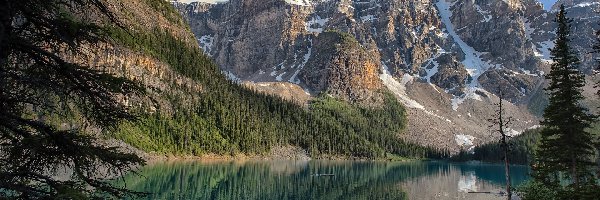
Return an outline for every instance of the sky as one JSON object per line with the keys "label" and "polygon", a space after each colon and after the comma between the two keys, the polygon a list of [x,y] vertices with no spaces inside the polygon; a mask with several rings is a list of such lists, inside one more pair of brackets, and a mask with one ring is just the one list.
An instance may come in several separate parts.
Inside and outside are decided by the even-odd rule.
{"label": "sky", "polygon": [[539,0],[544,4],[544,8],[547,10],[549,10],[556,1],[557,0]]}
{"label": "sky", "polygon": [[[549,10],[551,7],[556,1],[557,0],[538,0],[540,1],[544,4],[544,8],[547,10]],[[217,2],[228,1],[226,0],[180,0],[178,1],[185,2],[193,2],[197,1],[206,2],[213,2],[211,3]]]}

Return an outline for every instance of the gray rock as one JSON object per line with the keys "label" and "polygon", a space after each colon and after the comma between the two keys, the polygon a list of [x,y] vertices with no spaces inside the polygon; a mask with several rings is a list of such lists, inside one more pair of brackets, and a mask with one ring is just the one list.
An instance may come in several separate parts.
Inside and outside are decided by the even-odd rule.
{"label": "gray rock", "polygon": [[[315,94],[324,91],[347,101],[371,104],[378,101],[376,90],[383,86],[375,77],[382,65],[402,84],[407,85],[411,81],[406,77],[417,77],[428,82],[406,94],[396,94],[406,102],[412,100],[425,105],[420,114],[411,113],[408,121],[416,121],[411,117],[432,116],[439,118],[443,122],[452,121],[456,125],[450,130],[466,134],[478,134],[479,121],[470,121],[471,114],[475,118],[487,118],[486,112],[473,112],[474,110],[491,109],[491,104],[486,106],[474,98],[486,96],[484,102],[489,102],[498,92],[498,84],[508,100],[515,104],[515,112],[530,122],[533,117],[518,111],[517,107],[526,105],[544,86],[543,74],[549,70],[550,50],[555,36],[554,11],[546,11],[537,0],[481,0],[473,1],[451,0],[313,0],[308,4],[299,5],[287,3],[283,0],[232,0],[221,4],[177,4],[176,8],[184,15],[205,51],[212,56],[223,70],[234,74],[243,81],[268,82],[290,82],[299,85]],[[581,69],[589,75],[594,64],[592,55],[588,53],[594,38],[593,32],[599,28],[596,10],[600,9],[600,4],[595,0],[558,0],[567,6],[568,15],[574,19],[573,25],[572,42],[582,61]],[[348,34],[359,43],[342,48],[334,48],[340,41],[327,35],[327,30],[334,30]],[[445,23],[441,10],[440,5],[449,5],[449,22]],[[423,127],[409,126],[409,131],[429,130],[432,124],[422,124]],[[440,114],[432,115],[433,111],[456,112],[440,118]],[[446,139],[445,148],[454,149],[451,145],[452,139]],[[445,131],[438,131],[437,136],[444,138]],[[518,126],[534,126],[532,122]],[[440,92],[439,99],[431,99]],[[455,106],[468,106],[458,110]],[[473,62],[473,57],[482,62]],[[402,90],[412,90],[407,86]],[[422,108],[416,104],[411,107]]]}

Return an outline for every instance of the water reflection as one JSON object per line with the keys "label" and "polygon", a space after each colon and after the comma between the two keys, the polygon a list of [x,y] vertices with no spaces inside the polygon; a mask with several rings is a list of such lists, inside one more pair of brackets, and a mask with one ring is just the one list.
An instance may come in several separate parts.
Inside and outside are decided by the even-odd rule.
{"label": "water reflection", "polygon": [[[429,170],[433,170],[438,172],[428,175],[419,177],[404,181],[402,186],[407,193],[410,199],[471,199],[475,200],[500,199],[504,198],[499,194],[504,191],[504,166],[495,164],[467,163],[459,163],[429,162]],[[515,185],[522,183],[528,179],[528,167],[524,166],[511,166],[511,174],[512,184]]]}
{"label": "water reflection", "polygon": [[[308,162],[278,161],[262,161],[260,162],[184,162],[155,164],[141,170],[142,177],[129,175],[125,177],[128,188],[152,193],[147,199],[455,199],[459,198],[475,199],[480,196],[484,199],[497,198],[491,194],[471,194],[466,192],[499,192],[504,182],[503,167],[499,165],[481,164],[453,164],[442,162],[365,162],[343,161],[312,161]],[[527,167],[513,167],[512,176],[516,184],[526,180]],[[333,174],[336,176],[319,176],[315,174]]]}

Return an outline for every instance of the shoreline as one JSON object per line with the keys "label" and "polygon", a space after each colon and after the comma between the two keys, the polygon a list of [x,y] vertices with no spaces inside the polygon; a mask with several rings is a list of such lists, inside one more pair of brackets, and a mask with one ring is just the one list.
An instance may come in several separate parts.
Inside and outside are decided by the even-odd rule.
{"label": "shoreline", "polygon": [[150,153],[146,153],[143,157],[146,162],[146,166],[157,163],[170,162],[228,162],[235,161],[239,162],[258,161],[303,161],[307,162],[313,160],[343,161],[353,161],[376,162],[401,162],[424,161],[429,161],[429,159],[417,159],[405,158],[401,159],[385,158],[378,158],[374,159],[370,158],[364,158],[334,155],[321,155],[315,158],[309,157],[302,157],[299,159],[292,157],[285,157],[262,155],[244,155],[246,154],[229,155],[207,154],[199,156],[187,155],[170,155]]}
{"label": "shoreline", "polygon": [[264,156],[250,156],[241,154],[233,156],[229,155],[206,154],[201,156],[187,155],[171,155],[150,153],[146,153],[143,157],[147,165],[150,164],[162,162],[171,162],[186,161],[217,162],[224,161],[222,162],[231,161],[241,161],[262,160],[271,160]]}
{"label": "shoreline", "polygon": [[312,157],[302,148],[294,146],[276,146],[271,148],[270,152],[263,154],[259,154],[251,155],[239,153],[234,155],[221,155],[213,153],[209,153],[201,155],[181,155],[160,153],[152,151],[151,152],[147,152],[132,146],[120,140],[112,139],[102,141],[106,143],[120,148],[125,152],[134,153],[143,159],[147,165],[162,162],[189,161],[212,162],[217,162],[238,161],[242,162],[251,161],[275,161],[279,160],[284,161],[302,161],[319,160],[342,161],[382,161],[399,162],[422,161],[431,160],[426,158],[408,158],[389,153],[386,153],[384,157],[377,158],[359,157],[331,154],[322,154]]}

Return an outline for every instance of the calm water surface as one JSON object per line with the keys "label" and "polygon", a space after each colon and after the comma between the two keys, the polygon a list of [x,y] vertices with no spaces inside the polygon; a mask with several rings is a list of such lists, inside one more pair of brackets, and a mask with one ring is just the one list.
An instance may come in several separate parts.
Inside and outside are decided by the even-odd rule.
{"label": "calm water surface", "polygon": [[[434,162],[369,162],[347,161],[250,161],[248,162],[174,162],[154,164],[141,169],[142,176],[129,175],[125,177],[128,188],[152,193],[147,199],[328,199],[432,199],[503,199],[498,195],[504,183],[503,165],[495,164]],[[511,176],[514,184],[519,184],[528,179],[528,168],[524,166],[513,166]],[[326,176],[317,174],[332,174],[336,176]],[[470,192],[492,192],[490,193],[468,193]]]}

